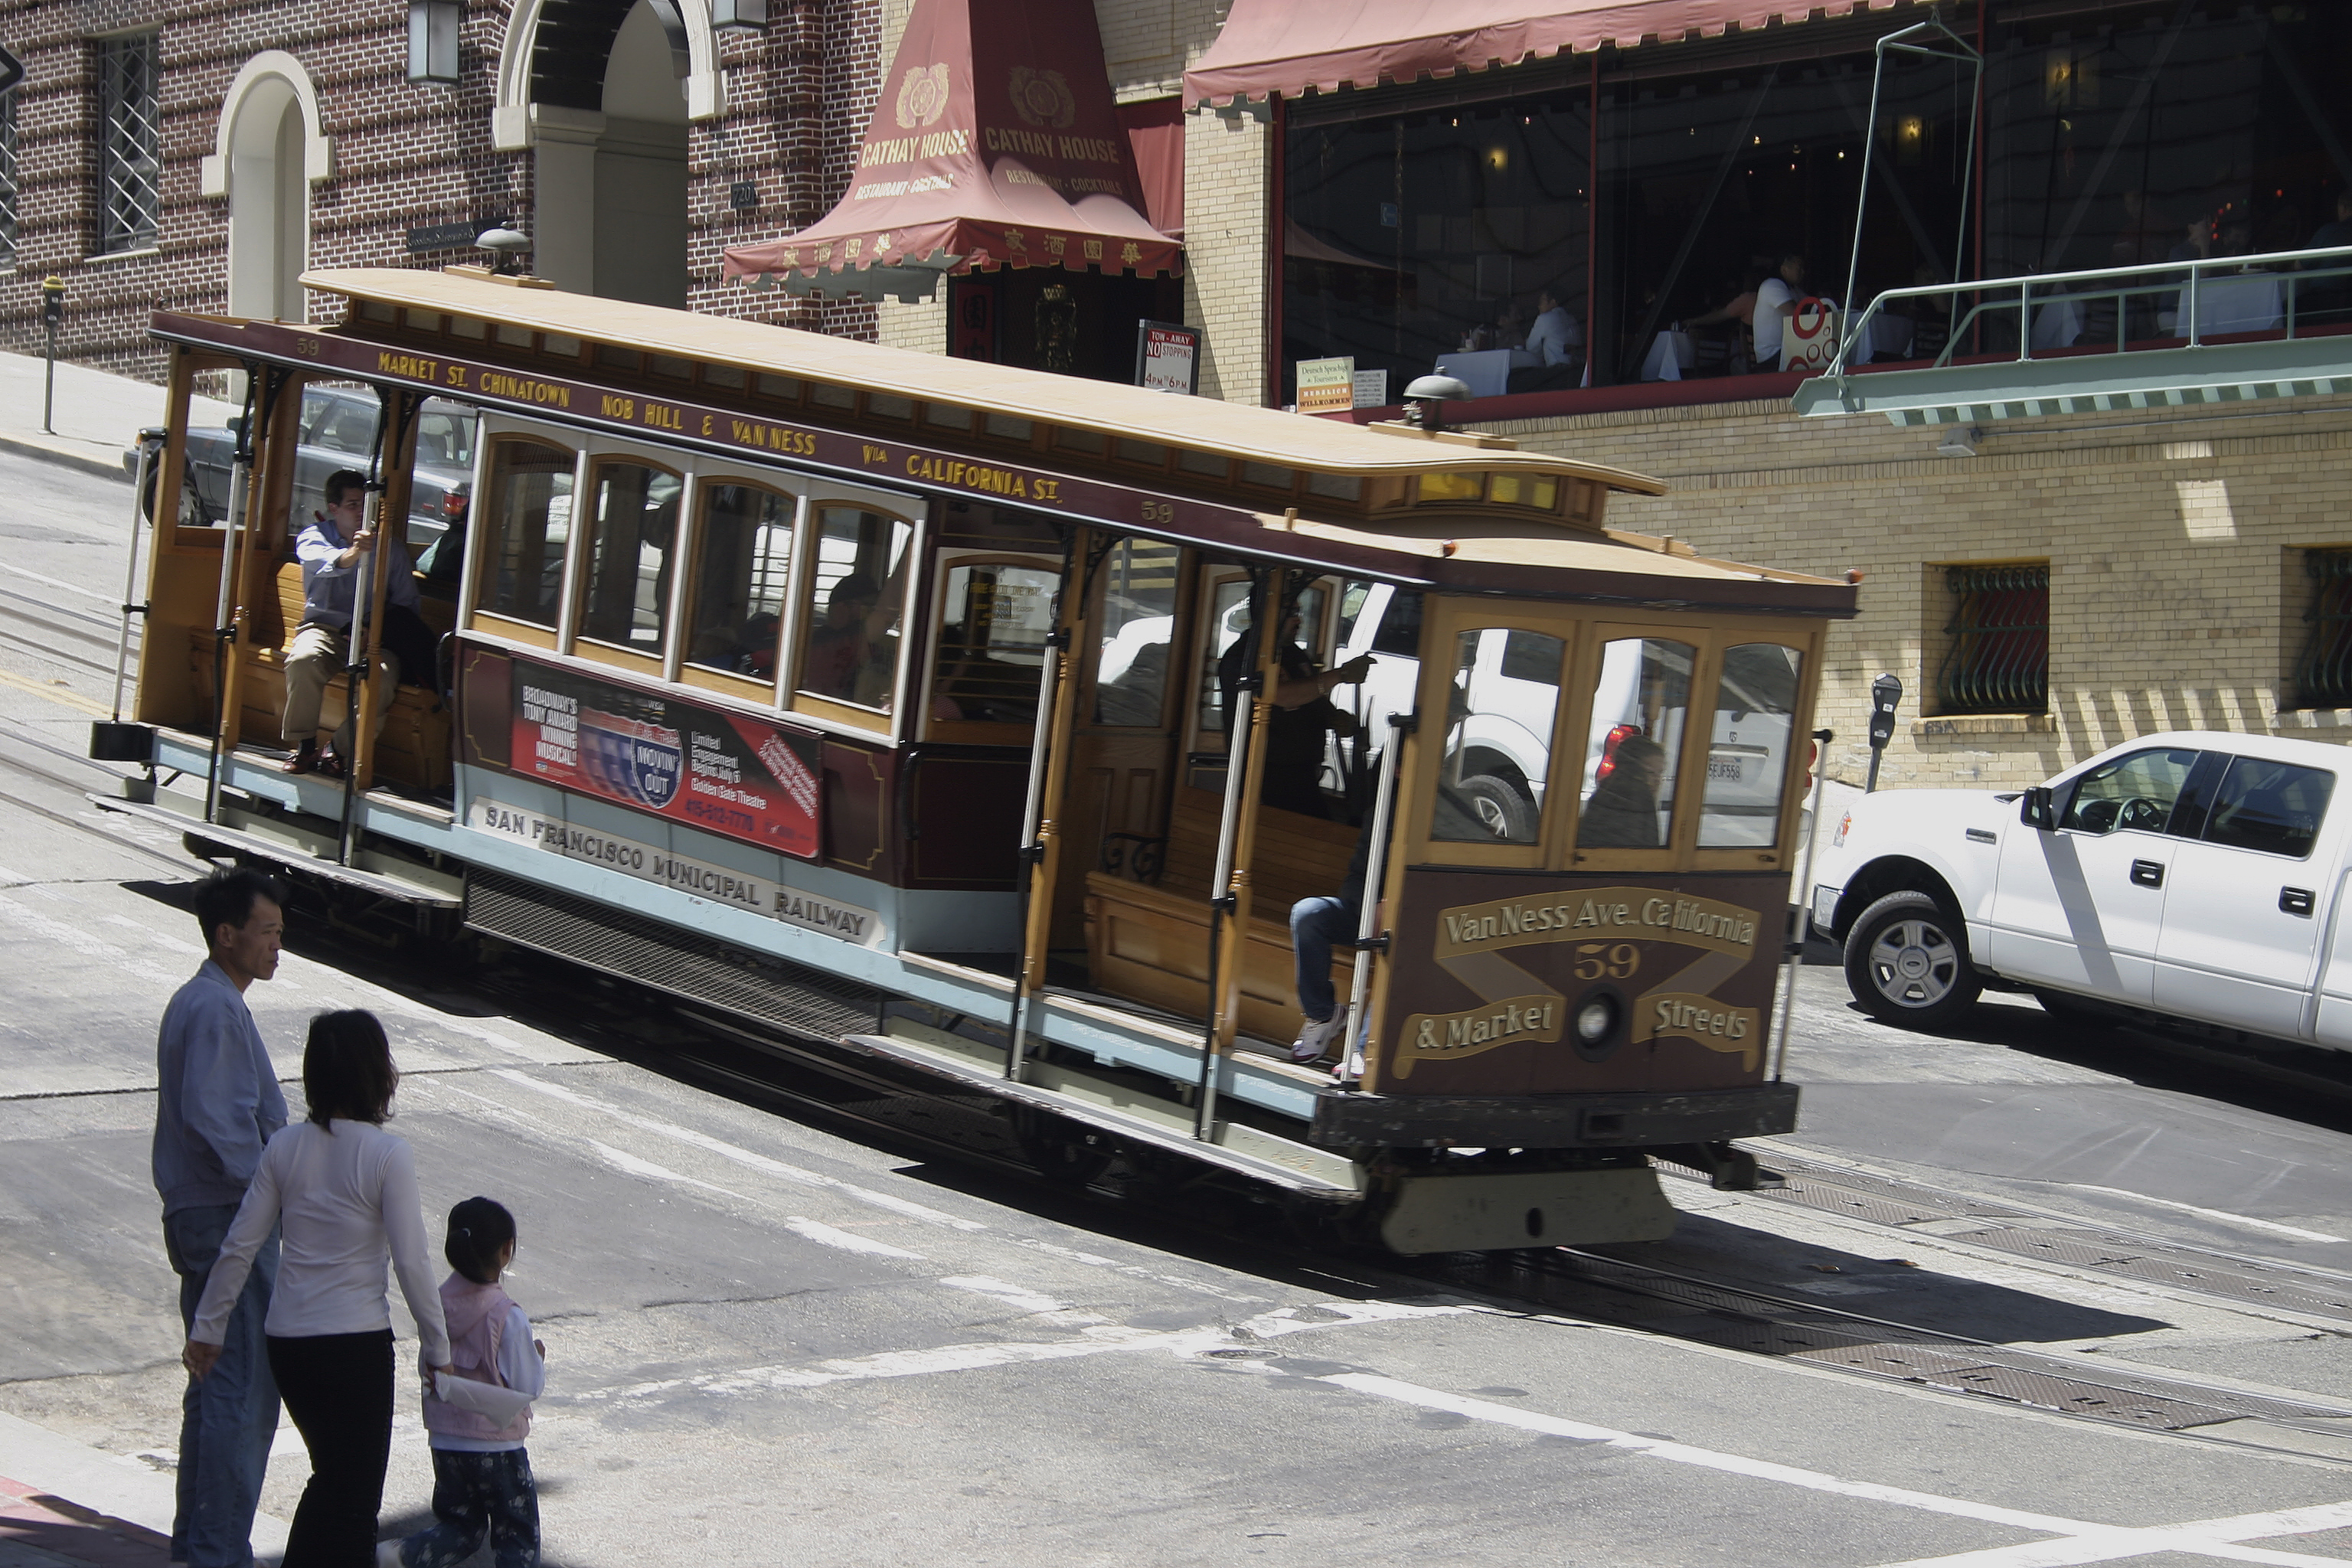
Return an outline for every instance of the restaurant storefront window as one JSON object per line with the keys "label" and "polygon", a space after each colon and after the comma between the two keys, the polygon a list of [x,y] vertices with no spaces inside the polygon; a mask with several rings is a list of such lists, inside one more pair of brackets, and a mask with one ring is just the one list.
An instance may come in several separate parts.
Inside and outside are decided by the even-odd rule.
{"label": "restaurant storefront window", "polygon": [[[1798,342],[1769,302],[1844,294],[1858,206],[1864,213],[1855,305],[1890,288],[2311,245],[2352,182],[2352,116],[2328,86],[2352,76],[2352,8],[1998,1],[1946,16],[1987,57],[1979,148],[1969,149],[1972,72],[1950,60],[1887,56],[1867,203],[1862,201],[1876,37],[1920,20],[1911,6],[1706,42],[1604,50],[1403,86],[1309,95],[1284,105],[1281,325],[1286,373],[1300,360],[1351,354],[1359,370],[1387,369],[1391,395],[1444,360],[1480,395],[1736,375],[1783,368],[1777,349]],[[1925,310],[1880,321],[1860,358],[1929,359],[1946,345],[1946,317]],[[2037,347],[2114,341],[2113,310],[2037,318]],[[2154,292],[2122,325],[2136,339],[2169,331]],[[2014,320],[1969,347],[2015,347]]]}

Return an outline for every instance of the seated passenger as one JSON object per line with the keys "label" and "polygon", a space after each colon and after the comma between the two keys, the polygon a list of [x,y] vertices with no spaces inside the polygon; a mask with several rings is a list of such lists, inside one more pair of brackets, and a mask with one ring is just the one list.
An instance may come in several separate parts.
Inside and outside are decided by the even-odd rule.
{"label": "seated passenger", "polygon": [[1335,948],[1357,942],[1372,833],[1369,826],[1360,836],[1338,895],[1307,898],[1294,904],[1290,913],[1295,964],[1295,984],[1305,1023],[1290,1051],[1291,1060],[1303,1065],[1319,1062],[1340,1048],[1349,1010],[1338,1003],[1329,973]]}
{"label": "seated passenger", "polygon": [[1660,847],[1663,842],[1660,832],[1658,796],[1667,761],[1664,747],[1644,736],[1632,735],[1620,742],[1615,750],[1613,769],[1593,792],[1581,809],[1578,847]]}
{"label": "seated passenger", "polygon": [[[401,540],[365,526],[366,478],[353,469],[340,469],[330,475],[323,489],[328,510],[302,530],[296,547],[304,583],[304,614],[288,649],[282,737],[295,751],[281,766],[289,773],[321,773],[339,777],[346,771],[352,738],[348,720],[339,727],[322,757],[317,741],[323,689],[348,662],[356,591],[362,562],[374,553],[385,573],[386,635],[379,639],[381,658],[374,672],[375,705],[372,734],[380,734],[406,661],[418,662],[414,628],[425,626],[417,612],[420,595]],[[412,679],[430,679],[430,628],[421,668],[412,670]]]}
{"label": "seated passenger", "polygon": [[837,580],[828,597],[825,622],[808,636],[800,689],[812,694],[864,706],[887,709],[890,705],[889,679],[892,663],[888,645],[875,624],[882,595],[872,576],[854,572]]}

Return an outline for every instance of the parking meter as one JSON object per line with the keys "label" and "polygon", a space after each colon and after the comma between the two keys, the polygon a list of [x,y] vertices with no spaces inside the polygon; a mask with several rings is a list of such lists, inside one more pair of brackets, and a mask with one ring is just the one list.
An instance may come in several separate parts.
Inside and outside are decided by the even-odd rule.
{"label": "parking meter", "polygon": [[44,432],[53,434],[54,379],[58,329],[63,322],[66,285],[61,278],[53,275],[45,279],[40,286],[42,320],[47,337],[44,402]]}
{"label": "parking meter", "polygon": [[1865,788],[1866,793],[1874,791],[1884,751],[1891,740],[1895,730],[1895,717],[1903,690],[1900,679],[1890,673],[1880,675],[1871,685],[1872,709],[1868,725],[1868,741],[1871,755]]}

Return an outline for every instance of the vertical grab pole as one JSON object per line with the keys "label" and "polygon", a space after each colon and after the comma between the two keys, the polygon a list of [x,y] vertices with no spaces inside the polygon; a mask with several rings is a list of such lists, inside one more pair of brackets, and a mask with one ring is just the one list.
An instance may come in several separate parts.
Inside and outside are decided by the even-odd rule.
{"label": "vertical grab pole", "polygon": [[1389,718],[1390,733],[1382,759],[1371,820],[1365,829],[1374,835],[1368,856],[1360,905],[1346,1029],[1349,1037],[1342,1041],[1339,1077],[1342,1087],[1352,1088],[1360,1080],[1363,1058],[1355,1043],[1369,1026],[1366,1014],[1375,951],[1380,951],[1379,914],[1391,837],[1396,788],[1403,740],[1415,722],[1412,714],[1391,714]]}
{"label": "vertical grab pole", "polygon": [[205,821],[217,823],[224,763],[225,733],[231,716],[227,705],[227,647],[236,632],[229,622],[237,549],[250,488],[256,378],[248,369],[246,398],[233,458],[214,632],[215,712],[205,803]]}
{"label": "vertical grab pole", "polygon": [[1226,790],[1212,905],[1210,987],[1196,1120],[1196,1138],[1213,1142],[1219,1062],[1230,1052],[1237,1029],[1240,967],[1244,954],[1251,899],[1251,868],[1263,776],[1265,731],[1270,723],[1278,673],[1283,601],[1281,567],[1253,572],[1257,601],[1253,614],[1255,667],[1244,755],[1237,768],[1229,743]]}
{"label": "vertical grab pole", "polygon": [[138,468],[134,482],[125,584],[121,602],[121,622],[119,635],[111,709],[111,722],[121,722],[128,662],[131,627],[132,616],[145,613],[146,605],[132,602],[138,581],[138,560],[147,486],[151,479],[157,477],[165,438],[161,437],[140,443]]}
{"label": "vertical grab pole", "polygon": [[1092,575],[1079,567],[1087,557],[1092,531],[1073,529],[1066,556],[1056,628],[1048,642],[1041,683],[1025,825],[1034,824],[1033,838],[1024,847],[1022,951],[1015,978],[1012,1037],[1005,1077],[1018,1081],[1025,1054],[1028,1000],[1043,987],[1047,967],[1062,832],[1060,822],[1066,788],[1075,725],[1080,661],[1075,655],[1086,626]]}
{"label": "vertical grab pole", "polygon": [[[1798,899],[1795,933],[1786,941],[1781,1005],[1771,1078],[1775,1083],[1782,1079],[1793,1011],[1794,990],[1801,970],[1803,947],[1810,931],[1812,876],[1822,828],[1821,811],[1826,773],[1816,757],[1811,820]],[[1811,737],[1824,754],[1834,735],[1829,729],[1816,730]]]}

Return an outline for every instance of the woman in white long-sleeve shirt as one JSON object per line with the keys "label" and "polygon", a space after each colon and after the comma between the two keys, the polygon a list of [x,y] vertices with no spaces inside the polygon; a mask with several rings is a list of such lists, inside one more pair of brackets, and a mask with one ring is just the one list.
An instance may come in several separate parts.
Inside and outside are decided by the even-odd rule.
{"label": "woman in white long-sleeve shirt", "polygon": [[430,1269],[412,1151],[404,1140],[383,1130],[398,1079],[383,1029],[373,1014],[350,1010],[314,1017],[306,1045],[303,1079],[309,1118],[274,1134],[206,1282],[184,1359],[200,1379],[217,1359],[226,1321],[261,1241],[283,1220],[283,1262],[265,1325],[268,1357],[285,1407],[309,1447],[313,1470],[292,1521],[284,1568],[361,1568],[371,1563],[390,1445],[394,1359],[384,1271],[388,1256],[418,1329],[424,1366],[448,1372],[452,1357],[440,1297]]}

